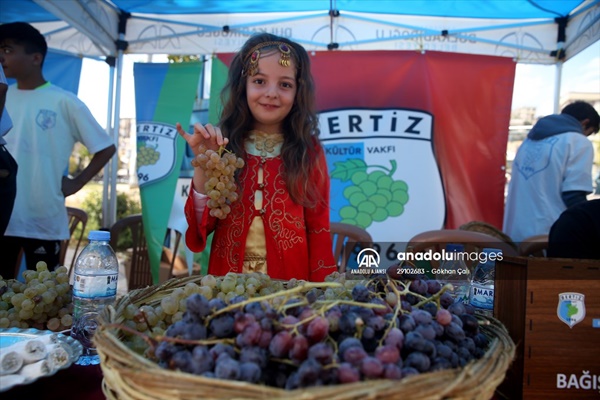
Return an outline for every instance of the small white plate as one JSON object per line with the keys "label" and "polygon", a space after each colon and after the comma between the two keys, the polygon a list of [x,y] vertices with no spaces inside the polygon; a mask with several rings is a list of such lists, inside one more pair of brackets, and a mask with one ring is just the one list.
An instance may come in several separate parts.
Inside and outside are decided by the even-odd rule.
{"label": "small white plate", "polygon": [[[54,370],[49,373],[36,378],[30,378],[22,383],[19,384],[28,384],[42,377],[54,375],[58,370],[67,368],[75,362],[81,355],[83,351],[82,345],[76,340],[69,336],[47,330],[9,328],[7,329],[0,329],[0,352],[4,348],[21,341],[31,340],[41,336],[52,334],[56,334],[59,341],[62,343],[69,354],[69,361],[64,365],[59,368]],[[17,385],[12,385],[0,388],[0,392],[2,392],[10,389]]]}

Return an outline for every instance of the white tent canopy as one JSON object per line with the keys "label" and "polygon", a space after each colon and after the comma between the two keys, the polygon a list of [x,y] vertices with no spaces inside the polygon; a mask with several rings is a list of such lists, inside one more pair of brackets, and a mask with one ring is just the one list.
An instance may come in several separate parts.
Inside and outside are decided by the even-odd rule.
{"label": "white tent canopy", "polygon": [[[126,53],[153,54],[208,54],[237,51],[252,32],[264,31],[287,37],[301,43],[309,50],[354,51],[358,50],[435,51],[509,57],[517,62],[557,65],[555,88],[555,109],[558,105],[561,64],[600,39],[600,0],[304,0],[4,0],[0,0],[0,23],[23,21],[31,23],[44,34],[52,51],[105,59],[112,65],[108,122],[114,138],[118,142],[119,99],[122,56]],[[104,224],[109,227],[116,219],[116,178],[117,162],[116,157],[105,173]]]}

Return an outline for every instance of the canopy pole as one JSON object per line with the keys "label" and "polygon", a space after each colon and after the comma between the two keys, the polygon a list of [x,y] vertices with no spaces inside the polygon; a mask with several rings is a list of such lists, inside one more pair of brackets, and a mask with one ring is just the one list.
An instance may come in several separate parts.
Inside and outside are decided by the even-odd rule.
{"label": "canopy pole", "polygon": [[[104,166],[103,181],[102,212],[102,227],[107,228],[111,227],[109,213],[109,200],[112,196],[109,189],[111,173],[112,163],[111,161]],[[111,56],[107,57],[106,62],[109,66],[109,85],[108,104],[107,117],[106,130],[109,135],[112,136],[113,124],[112,125],[114,87],[115,65],[115,58]],[[116,153],[111,159],[111,160],[119,156]],[[118,142],[114,144],[118,147]]]}
{"label": "canopy pole", "polygon": [[108,227],[112,226],[117,221],[117,192],[116,188],[117,184],[117,175],[119,155],[119,141],[120,119],[121,86],[122,80],[123,59],[124,53],[122,49],[119,48],[117,58],[116,65],[117,77],[116,75],[115,96],[114,116],[113,129],[113,137],[117,150],[115,155],[111,160],[111,175],[110,179],[111,195],[109,199],[109,207],[107,217]]}
{"label": "canopy pole", "polygon": [[555,78],[554,103],[553,112],[555,114],[560,114],[560,96],[561,88],[562,72],[563,62],[564,61],[560,60],[556,63]]}

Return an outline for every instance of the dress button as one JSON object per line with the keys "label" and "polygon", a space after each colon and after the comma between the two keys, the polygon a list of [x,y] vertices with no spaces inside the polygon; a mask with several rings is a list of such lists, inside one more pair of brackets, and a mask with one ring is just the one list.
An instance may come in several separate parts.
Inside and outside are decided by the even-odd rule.
{"label": "dress button", "polygon": [[259,189],[264,189],[265,185],[264,183],[261,183],[258,185]]}
{"label": "dress button", "polygon": [[263,207],[260,211],[260,214],[263,215],[264,215],[266,211]]}

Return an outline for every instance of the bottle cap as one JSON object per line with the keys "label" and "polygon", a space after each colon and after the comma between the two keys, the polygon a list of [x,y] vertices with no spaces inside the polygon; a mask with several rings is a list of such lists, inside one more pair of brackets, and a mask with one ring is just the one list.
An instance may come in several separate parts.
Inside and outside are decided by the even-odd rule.
{"label": "bottle cap", "polygon": [[110,232],[108,231],[104,231],[94,230],[89,232],[88,238],[89,240],[108,241],[110,240]]}
{"label": "bottle cap", "polygon": [[463,252],[464,250],[464,245],[460,244],[456,244],[448,243],[445,248],[446,252]]}

